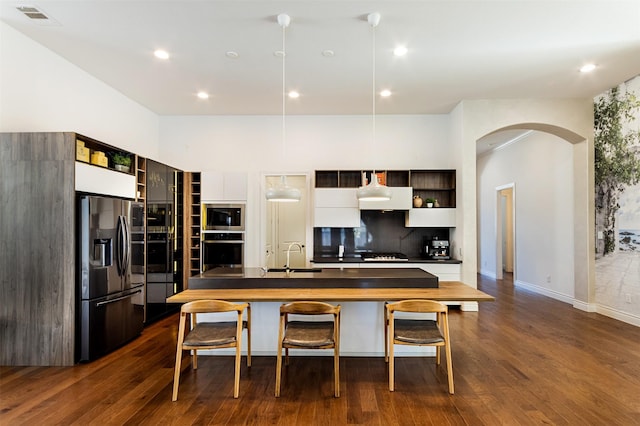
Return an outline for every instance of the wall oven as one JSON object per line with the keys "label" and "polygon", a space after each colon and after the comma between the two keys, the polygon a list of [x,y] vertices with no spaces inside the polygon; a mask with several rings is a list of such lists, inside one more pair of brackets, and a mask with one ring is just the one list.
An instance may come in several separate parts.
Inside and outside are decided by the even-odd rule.
{"label": "wall oven", "polygon": [[204,272],[213,268],[219,267],[236,268],[242,268],[244,263],[244,232],[219,232],[203,232],[201,239],[201,271]]}
{"label": "wall oven", "polygon": [[202,204],[202,231],[244,231],[245,227],[245,204]]}

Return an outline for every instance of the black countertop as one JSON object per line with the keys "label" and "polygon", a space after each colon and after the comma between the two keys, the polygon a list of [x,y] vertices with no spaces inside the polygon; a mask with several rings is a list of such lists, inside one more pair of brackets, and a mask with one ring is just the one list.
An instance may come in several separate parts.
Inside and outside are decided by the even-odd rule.
{"label": "black countertop", "polygon": [[315,257],[310,261],[313,263],[348,263],[371,264],[405,264],[414,263],[458,264],[462,264],[462,261],[454,259],[444,260],[440,260],[420,258],[410,258],[406,261],[401,260],[379,261],[365,261],[359,256],[346,256],[341,259],[337,257],[327,257],[321,256],[319,257]]}
{"label": "black countertop", "polygon": [[215,268],[195,276],[189,278],[189,289],[245,289],[278,288],[438,288],[438,277],[419,268],[360,268],[325,268],[318,272],[266,272],[261,268]]}

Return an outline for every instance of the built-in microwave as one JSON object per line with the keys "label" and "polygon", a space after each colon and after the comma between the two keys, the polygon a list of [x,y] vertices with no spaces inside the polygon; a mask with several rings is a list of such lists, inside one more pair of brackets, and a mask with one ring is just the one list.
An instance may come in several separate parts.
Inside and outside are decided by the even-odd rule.
{"label": "built-in microwave", "polygon": [[245,204],[202,204],[202,231],[245,231]]}

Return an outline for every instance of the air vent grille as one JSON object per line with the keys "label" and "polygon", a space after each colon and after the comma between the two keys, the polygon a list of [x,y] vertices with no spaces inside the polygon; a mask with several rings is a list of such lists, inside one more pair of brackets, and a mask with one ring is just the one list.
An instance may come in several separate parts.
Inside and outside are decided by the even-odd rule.
{"label": "air vent grille", "polygon": [[16,8],[30,19],[46,20],[50,19],[44,13],[35,7],[31,6],[20,6]]}

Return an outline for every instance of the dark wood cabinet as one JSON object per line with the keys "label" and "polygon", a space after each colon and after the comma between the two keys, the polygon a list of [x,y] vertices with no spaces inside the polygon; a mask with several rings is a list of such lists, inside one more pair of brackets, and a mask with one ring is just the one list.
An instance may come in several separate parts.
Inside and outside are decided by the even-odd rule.
{"label": "dark wood cabinet", "polygon": [[[390,187],[413,187],[413,196],[418,196],[425,200],[429,198],[437,199],[439,207],[456,208],[456,170],[413,170],[392,170],[376,171],[379,177],[379,181]],[[363,175],[367,182],[371,179],[372,170],[317,170],[315,174],[315,188],[357,188],[363,184]]]}
{"label": "dark wood cabinet", "polygon": [[120,172],[130,174],[135,174],[137,169],[136,159],[136,155],[130,152],[110,145],[80,134],[74,133],[76,144],[76,161],[79,161],[90,164],[96,167],[101,167]]}
{"label": "dark wood cabinet", "polygon": [[410,185],[413,189],[413,196],[419,196],[425,201],[429,198],[437,199],[439,207],[446,208],[456,208],[456,170],[410,170]]}

